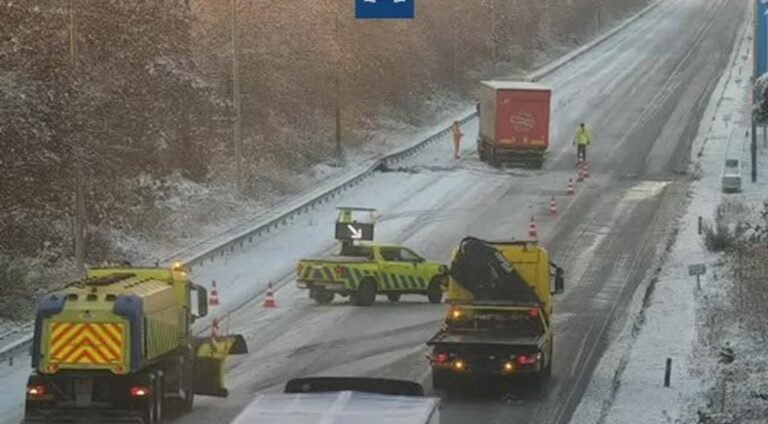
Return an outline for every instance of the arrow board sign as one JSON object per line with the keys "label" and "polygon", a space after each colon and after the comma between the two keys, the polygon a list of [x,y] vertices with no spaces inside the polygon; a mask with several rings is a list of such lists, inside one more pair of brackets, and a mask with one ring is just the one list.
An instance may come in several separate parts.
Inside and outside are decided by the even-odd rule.
{"label": "arrow board sign", "polygon": [[367,223],[336,223],[335,239],[340,240],[362,240],[373,241],[373,224]]}

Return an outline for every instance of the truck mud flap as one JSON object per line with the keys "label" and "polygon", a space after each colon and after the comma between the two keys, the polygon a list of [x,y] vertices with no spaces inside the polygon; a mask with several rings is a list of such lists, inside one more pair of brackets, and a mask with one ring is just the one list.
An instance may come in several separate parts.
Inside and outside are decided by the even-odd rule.
{"label": "truck mud flap", "polygon": [[229,355],[247,354],[248,350],[246,342],[242,335],[230,335],[214,338],[195,338],[195,366],[194,389],[195,394],[206,396],[221,397],[228,397],[228,391],[224,385],[224,368],[226,360]]}
{"label": "truck mud flap", "polygon": [[224,366],[225,359],[211,358],[197,358],[195,362],[194,390],[195,394],[199,395],[217,397],[227,397],[229,393],[223,382]]}

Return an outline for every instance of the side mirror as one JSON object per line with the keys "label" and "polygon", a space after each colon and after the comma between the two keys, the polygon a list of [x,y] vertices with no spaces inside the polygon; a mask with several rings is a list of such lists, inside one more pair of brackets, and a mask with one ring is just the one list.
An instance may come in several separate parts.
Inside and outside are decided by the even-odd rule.
{"label": "side mirror", "polygon": [[208,315],[208,301],[207,290],[202,286],[196,285],[192,285],[191,288],[192,291],[196,292],[197,302],[197,309],[196,314],[192,313],[192,323],[197,319],[204,317]]}
{"label": "side mirror", "polygon": [[556,273],[555,274],[555,282],[554,294],[560,294],[564,292],[564,271],[561,269],[557,269]]}

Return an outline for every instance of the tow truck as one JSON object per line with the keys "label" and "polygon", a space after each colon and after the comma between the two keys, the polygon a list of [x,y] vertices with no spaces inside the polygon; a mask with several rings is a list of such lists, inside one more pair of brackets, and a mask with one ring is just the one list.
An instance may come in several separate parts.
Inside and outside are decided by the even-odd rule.
{"label": "tow truck", "polygon": [[446,302],[451,304],[441,328],[426,344],[433,349],[427,356],[432,370],[432,382],[435,390],[452,390],[468,380],[486,378],[509,379],[522,376],[534,376],[540,383],[552,373],[554,334],[552,326],[552,294],[562,293],[564,288],[564,270],[548,260],[548,252],[536,242],[528,241],[492,242],[469,237],[463,240],[453,256]]}

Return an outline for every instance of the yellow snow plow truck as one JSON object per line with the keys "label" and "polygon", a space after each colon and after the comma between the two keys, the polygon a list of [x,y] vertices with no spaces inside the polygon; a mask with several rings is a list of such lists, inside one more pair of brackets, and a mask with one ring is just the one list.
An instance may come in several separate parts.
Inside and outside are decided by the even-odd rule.
{"label": "yellow snow plow truck", "polygon": [[195,395],[225,397],[229,393],[223,385],[224,362],[229,354],[243,354],[248,350],[241,335],[213,335],[207,338],[194,337],[192,331],[193,321],[207,315],[207,293],[204,287],[194,284],[179,265],[172,269],[156,268],[110,268],[90,270],[85,279],[69,284],[62,290],[45,295],[39,302],[35,324],[32,352],[32,372],[26,389],[25,422],[128,422],[156,424],[165,416],[178,415],[191,409]]}
{"label": "yellow snow plow truck", "polygon": [[563,293],[564,279],[562,268],[550,262],[548,252],[537,243],[528,241],[494,242],[465,237],[453,255],[446,301],[451,304],[441,329],[427,343],[433,350],[428,356],[432,370],[433,387],[437,390],[449,390],[472,380],[491,378],[501,380],[527,375],[543,380],[551,374],[553,357],[552,294]]}

